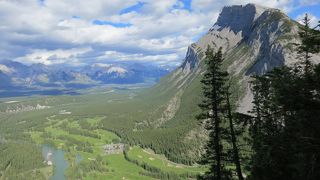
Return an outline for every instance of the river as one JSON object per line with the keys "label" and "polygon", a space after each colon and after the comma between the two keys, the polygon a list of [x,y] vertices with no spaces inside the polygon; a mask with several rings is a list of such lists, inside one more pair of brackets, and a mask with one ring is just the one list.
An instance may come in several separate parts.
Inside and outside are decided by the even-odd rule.
{"label": "river", "polygon": [[[68,163],[65,159],[65,152],[61,149],[56,149],[51,147],[47,145],[42,145],[42,154],[45,159],[47,159],[49,153],[53,153],[52,154],[49,159],[52,161],[54,168],[53,174],[50,180],[64,180],[66,179],[64,174],[66,169],[68,168]],[[77,153],[76,158],[76,163],[79,163],[82,159],[81,155]]]}

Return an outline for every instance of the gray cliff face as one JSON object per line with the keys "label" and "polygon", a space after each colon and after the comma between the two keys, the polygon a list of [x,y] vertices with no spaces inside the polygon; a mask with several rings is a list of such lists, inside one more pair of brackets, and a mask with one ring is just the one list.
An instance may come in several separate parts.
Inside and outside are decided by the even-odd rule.
{"label": "gray cliff face", "polygon": [[[243,36],[247,36],[249,34],[252,27],[253,23],[258,16],[260,16],[261,12],[265,11],[267,9],[265,8],[257,6],[253,4],[249,4],[245,6],[240,5],[225,7],[223,9],[215,25],[216,26],[218,26],[218,30],[222,30],[224,28],[229,28],[235,33],[243,32],[242,33]],[[214,30],[215,29],[210,29],[210,31]]]}
{"label": "gray cliff face", "polygon": [[263,12],[255,21],[252,29],[250,33],[244,40],[247,45],[252,49],[256,59],[254,64],[247,70],[246,75],[256,74],[260,75],[265,73],[276,67],[286,64],[290,64],[295,58],[286,57],[286,55],[292,51],[285,46],[298,42],[297,29],[296,25],[286,16],[278,10],[272,9]]}
{"label": "gray cliff face", "polygon": [[198,63],[198,56],[195,49],[194,49],[191,44],[191,46],[189,46],[187,51],[185,59],[181,66],[181,68],[185,70],[185,71],[189,71],[193,70],[197,65]]}

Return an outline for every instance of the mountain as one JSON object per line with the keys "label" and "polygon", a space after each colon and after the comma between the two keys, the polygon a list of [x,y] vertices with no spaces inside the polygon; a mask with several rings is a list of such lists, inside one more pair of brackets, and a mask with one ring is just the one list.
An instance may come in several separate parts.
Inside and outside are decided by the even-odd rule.
{"label": "mountain", "polygon": [[[149,113],[147,119],[137,124],[153,129],[152,135],[157,141],[162,143],[162,145],[157,146],[155,142],[147,142],[145,145],[153,148],[156,152],[165,153],[171,160],[180,159],[195,159],[201,152],[198,147],[203,146],[203,140],[207,137],[205,129],[200,126],[195,117],[199,112],[198,105],[202,99],[200,81],[205,70],[204,56],[208,44],[215,49],[222,47],[224,60],[222,68],[226,69],[229,73],[231,78],[231,87],[233,104],[236,106],[237,111],[246,113],[252,106],[252,95],[249,82],[250,76],[256,74],[261,75],[271,70],[276,67],[286,64],[290,65],[298,61],[295,44],[300,42],[298,33],[300,25],[278,9],[268,8],[252,4],[224,7],[221,12],[217,21],[202,38],[188,47],[185,59],[181,66],[165,77],[161,79],[159,83],[149,90],[143,93],[144,101],[154,102],[158,102],[159,108]],[[168,147],[171,152],[162,152],[161,147]],[[161,136],[160,140],[156,139]],[[175,144],[179,144],[178,148]]]}
{"label": "mountain", "polygon": [[161,76],[166,75],[169,71],[168,69],[152,65],[146,66],[139,63],[124,63],[106,64],[98,63],[77,68],[71,67],[66,67],[62,65],[52,66],[47,66],[43,64],[33,64],[28,66],[18,62],[8,60],[0,61],[0,87],[4,89],[22,89],[26,88],[30,89],[55,88],[74,88],[74,89],[99,85],[104,84],[125,84],[144,83],[148,81],[157,81]]}
{"label": "mountain", "polygon": [[81,71],[91,78],[93,80],[106,84],[111,84],[109,83],[118,84],[127,84],[140,83],[144,82],[149,79],[153,79],[158,80],[163,76],[169,73],[170,69],[163,67],[159,67],[154,65],[148,64],[145,65],[141,63],[129,62],[124,63],[110,64],[96,63],[89,66],[83,68]]}
{"label": "mountain", "polygon": [[221,46],[224,53],[224,62],[223,67],[229,72],[233,79],[234,95],[239,105],[238,110],[245,113],[250,107],[251,96],[248,84],[251,75],[256,74],[260,75],[277,67],[286,64],[292,64],[297,62],[297,55],[294,44],[299,43],[298,28],[299,24],[291,19],[278,9],[267,8],[252,4],[240,5],[224,7],[219,16],[217,21],[210,29],[198,42],[191,44],[188,48],[185,59],[181,66],[159,83],[155,89],[167,86],[169,90],[174,88],[176,92],[183,91],[183,96],[194,83],[199,84],[201,73],[205,70],[203,60],[206,49],[209,45],[217,50]]}
{"label": "mountain", "polygon": [[129,84],[133,83],[142,82],[144,81],[143,77],[139,76],[140,75],[135,74],[135,72],[120,65],[96,63],[85,69],[86,74],[94,80],[99,81],[104,83],[125,84]]}

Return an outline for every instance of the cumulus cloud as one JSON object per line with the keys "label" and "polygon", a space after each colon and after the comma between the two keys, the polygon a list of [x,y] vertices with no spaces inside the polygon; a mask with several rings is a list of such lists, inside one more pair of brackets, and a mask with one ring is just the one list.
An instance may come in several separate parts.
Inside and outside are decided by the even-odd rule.
{"label": "cumulus cloud", "polygon": [[289,11],[292,7],[294,1],[292,0],[267,0],[269,1],[263,0],[229,0],[225,1],[211,0],[195,0],[193,1],[192,2],[192,7],[197,11],[205,11],[203,12],[210,11],[220,11],[220,9],[224,6],[237,5],[241,5],[249,3],[253,3],[256,4],[261,5],[272,8],[279,8],[285,11]]}
{"label": "cumulus cloud", "polygon": [[42,63],[47,64],[68,63],[72,64],[91,63],[95,61],[121,60],[148,61],[175,64],[183,59],[187,47],[194,39],[208,30],[216,20],[221,8],[226,5],[253,3],[261,4],[271,7],[280,8],[287,11],[291,9],[291,0],[247,0],[243,1],[237,0],[220,1],[216,0],[192,0],[190,9],[185,9],[184,1],[178,0],[163,0],[159,1],[149,0],[140,1],[134,0],[114,0],[110,1],[98,0],[83,1],[73,0],[13,0],[0,0],[0,58],[12,59],[27,63]]}
{"label": "cumulus cloud", "polygon": [[306,6],[318,4],[320,3],[320,0],[300,0],[299,2],[301,6]]}
{"label": "cumulus cloud", "polygon": [[75,48],[71,49],[66,49],[68,50],[62,49],[58,49],[50,51],[51,50],[42,49],[38,49],[32,50],[31,54],[27,54],[23,57],[22,57],[15,59],[23,63],[41,63],[46,65],[59,64],[65,63],[68,64],[76,64],[80,63],[79,60],[80,56],[88,52],[92,51],[92,49],[90,48]]}
{"label": "cumulus cloud", "polygon": [[178,56],[176,53],[167,54],[151,55],[145,55],[141,53],[139,54],[140,53],[133,54],[135,53],[130,54],[126,53],[122,53],[115,51],[106,51],[103,55],[98,58],[99,61],[142,61],[152,61],[158,64],[170,64],[175,63],[175,60],[177,60]]}

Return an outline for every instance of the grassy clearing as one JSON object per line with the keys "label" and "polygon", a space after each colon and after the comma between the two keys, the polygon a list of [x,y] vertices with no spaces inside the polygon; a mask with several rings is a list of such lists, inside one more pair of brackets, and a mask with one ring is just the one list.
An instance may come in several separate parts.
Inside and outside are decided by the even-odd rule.
{"label": "grassy clearing", "polygon": [[125,159],[123,154],[115,154],[113,155],[109,155],[105,157],[109,165],[110,172],[104,175],[96,176],[98,177],[91,176],[85,179],[100,179],[98,178],[105,179],[112,179],[116,180],[123,179],[140,179],[142,180],[153,179],[153,178],[140,175],[139,171],[140,172],[144,172],[145,170],[140,167],[125,160]]}
{"label": "grassy clearing", "polygon": [[178,174],[191,173],[198,174],[204,172],[204,167],[196,166],[188,166],[181,164],[174,163],[168,160],[167,159],[164,155],[155,154],[152,150],[143,149],[139,147],[135,146],[133,148],[132,146],[128,152],[128,155],[130,158],[157,168],[165,172],[172,172]]}

